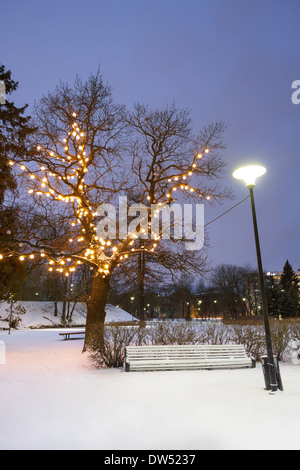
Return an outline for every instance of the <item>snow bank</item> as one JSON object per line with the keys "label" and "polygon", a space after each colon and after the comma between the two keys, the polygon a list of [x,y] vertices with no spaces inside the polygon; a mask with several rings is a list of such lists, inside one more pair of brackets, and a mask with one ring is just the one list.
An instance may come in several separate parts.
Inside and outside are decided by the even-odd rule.
{"label": "snow bank", "polygon": [[[39,328],[53,326],[60,323],[60,320],[62,312],[62,302],[57,302],[58,314],[57,318],[54,315],[54,302],[24,301],[16,302],[16,305],[20,305],[25,308],[26,313],[20,317],[21,321],[18,329],[35,328]],[[111,305],[106,305],[106,322],[119,322],[132,321],[134,318],[130,314],[118,307]],[[86,304],[81,302],[76,304],[72,318],[72,325],[76,326],[76,325],[80,326],[85,325],[86,319]],[[1,321],[1,318],[7,318],[9,314],[9,304],[3,301],[0,305],[0,328],[8,328],[8,323]]]}
{"label": "snow bank", "polygon": [[6,365],[0,365],[1,394],[0,409],[1,434],[0,449],[51,450],[140,450],[167,450],[300,450],[299,406],[300,386],[300,365],[289,362],[281,364],[281,373],[285,390],[272,395],[264,390],[263,375],[260,364],[254,369],[198,371],[177,371],[126,373],[123,368],[94,370],[87,355],[81,353],[83,341],[61,341],[58,329],[13,331],[10,336],[5,332],[0,332],[0,344],[6,345]]}

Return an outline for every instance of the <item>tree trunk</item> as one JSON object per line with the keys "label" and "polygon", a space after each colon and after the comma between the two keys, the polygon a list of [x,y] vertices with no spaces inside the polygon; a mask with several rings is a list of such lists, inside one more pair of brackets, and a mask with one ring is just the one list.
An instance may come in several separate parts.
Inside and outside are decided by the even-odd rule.
{"label": "tree trunk", "polygon": [[68,321],[71,322],[72,320],[73,315],[77,302],[78,301],[74,301],[73,304],[72,309],[70,305],[69,312]]}
{"label": "tree trunk", "polygon": [[88,350],[94,351],[101,348],[103,346],[104,336],[104,326],[106,313],[105,309],[109,292],[110,284],[110,277],[103,278],[102,275],[96,275],[93,281],[93,283],[90,296],[87,302],[87,311],[86,328],[85,341],[83,351],[84,352]]}
{"label": "tree trunk", "polygon": [[66,323],[66,301],[64,298],[63,303],[62,310],[61,323],[64,324]]}
{"label": "tree trunk", "polygon": [[[146,318],[145,311],[145,254],[141,252],[139,252],[138,259],[138,278],[139,300],[139,321],[144,322]],[[140,240],[140,247],[143,248],[143,246]]]}

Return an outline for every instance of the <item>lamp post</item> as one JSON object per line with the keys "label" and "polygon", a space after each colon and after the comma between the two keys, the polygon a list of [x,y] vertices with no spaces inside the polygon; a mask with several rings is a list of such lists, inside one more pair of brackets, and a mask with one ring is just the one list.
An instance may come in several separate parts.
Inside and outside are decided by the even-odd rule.
{"label": "lamp post", "polygon": [[279,385],[276,369],[277,365],[278,375],[279,377],[279,371],[278,364],[276,364],[274,359],[269,319],[267,301],[265,284],[260,245],[257,222],[256,211],[254,197],[254,192],[253,190],[256,184],[256,179],[266,173],[266,169],[264,167],[257,165],[250,165],[238,169],[233,173],[233,177],[240,180],[243,180],[250,192],[251,203],[254,231],[258,268],[260,289],[262,306],[264,321],[267,352],[267,363],[270,381],[270,387],[272,392],[276,392],[278,389],[278,384],[282,390],[281,378]]}

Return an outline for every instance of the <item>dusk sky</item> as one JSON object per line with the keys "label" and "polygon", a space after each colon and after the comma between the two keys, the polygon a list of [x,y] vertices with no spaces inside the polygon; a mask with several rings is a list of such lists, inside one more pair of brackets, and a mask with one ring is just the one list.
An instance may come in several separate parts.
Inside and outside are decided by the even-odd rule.
{"label": "dusk sky", "polygon": [[[104,80],[111,86],[115,101],[131,107],[138,101],[147,104],[151,108],[164,107],[174,101],[178,108],[190,108],[196,132],[206,124],[222,120],[226,123],[224,158],[228,165],[224,184],[233,188],[236,199],[205,210],[205,223],[210,221],[248,195],[244,185],[231,177],[234,169],[244,163],[260,163],[267,167],[267,174],[259,179],[255,191],[263,264],[266,271],[281,270],[287,258],[295,270],[300,269],[300,219],[299,215],[300,195],[300,106],[292,103],[292,82],[300,79],[300,0],[86,0],[12,1],[0,3],[1,29],[0,62],[12,71],[14,79],[20,83],[18,92],[13,97],[17,105],[32,104],[54,88],[60,80],[72,83],[77,74],[84,79],[99,66]],[[211,245],[209,256],[214,266],[221,263],[257,266],[250,204],[248,200],[228,214],[209,226]]]}

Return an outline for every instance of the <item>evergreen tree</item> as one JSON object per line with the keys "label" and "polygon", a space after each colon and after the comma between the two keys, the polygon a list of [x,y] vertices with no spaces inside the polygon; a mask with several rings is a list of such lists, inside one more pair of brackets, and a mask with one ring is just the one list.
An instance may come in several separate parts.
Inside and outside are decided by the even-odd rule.
{"label": "evergreen tree", "polygon": [[292,267],[288,260],[287,260],[284,266],[283,272],[280,279],[281,294],[280,303],[280,311],[283,316],[295,316],[299,314],[299,301],[300,297],[299,292],[299,280]]}
{"label": "evergreen tree", "polygon": [[283,290],[289,291],[291,289],[299,290],[299,281],[297,276],[288,260],[287,260],[284,266],[280,281]]}
{"label": "evergreen tree", "polygon": [[276,317],[280,314],[281,296],[282,298],[281,288],[280,283],[272,276],[271,276],[267,279],[266,288],[268,306],[268,310],[270,315]]}
{"label": "evergreen tree", "polygon": [[17,184],[13,172],[12,160],[17,161],[23,159],[26,152],[26,138],[33,133],[34,129],[30,124],[30,117],[25,116],[27,105],[17,108],[14,103],[7,99],[18,87],[18,82],[14,81],[10,70],[6,70],[4,65],[0,65],[0,82],[4,83],[5,87],[5,100],[2,100],[0,106],[0,251],[0,295],[2,298],[8,295],[10,290],[16,291],[16,278],[24,278],[24,269],[16,259],[8,257],[3,258],[2,252],[8,253],[10,250],[10,236],[12,232],[12,227],[17,224],[18,214],[18,208],[11,203],[6,196],[17,190]]}
{"label": "evergreen tree", "polygon": [[[12,167],[9,160],[13,157],[14,161],[17,159],[23,159],[26,152],[26,138],[35,130],[29,125],[30,117],[25,116],[27,105],[19,108],[12,102],[6,99],[4,104],[0,104],[0,205],[4,200],[5,190],[16,190],[16,182],[12,173]],[[6,97],[11,95],[18,87],[18,82],[11,79],[11,71],[5,69],[5,66],[0,64],[0,81],[4,82]]]}

